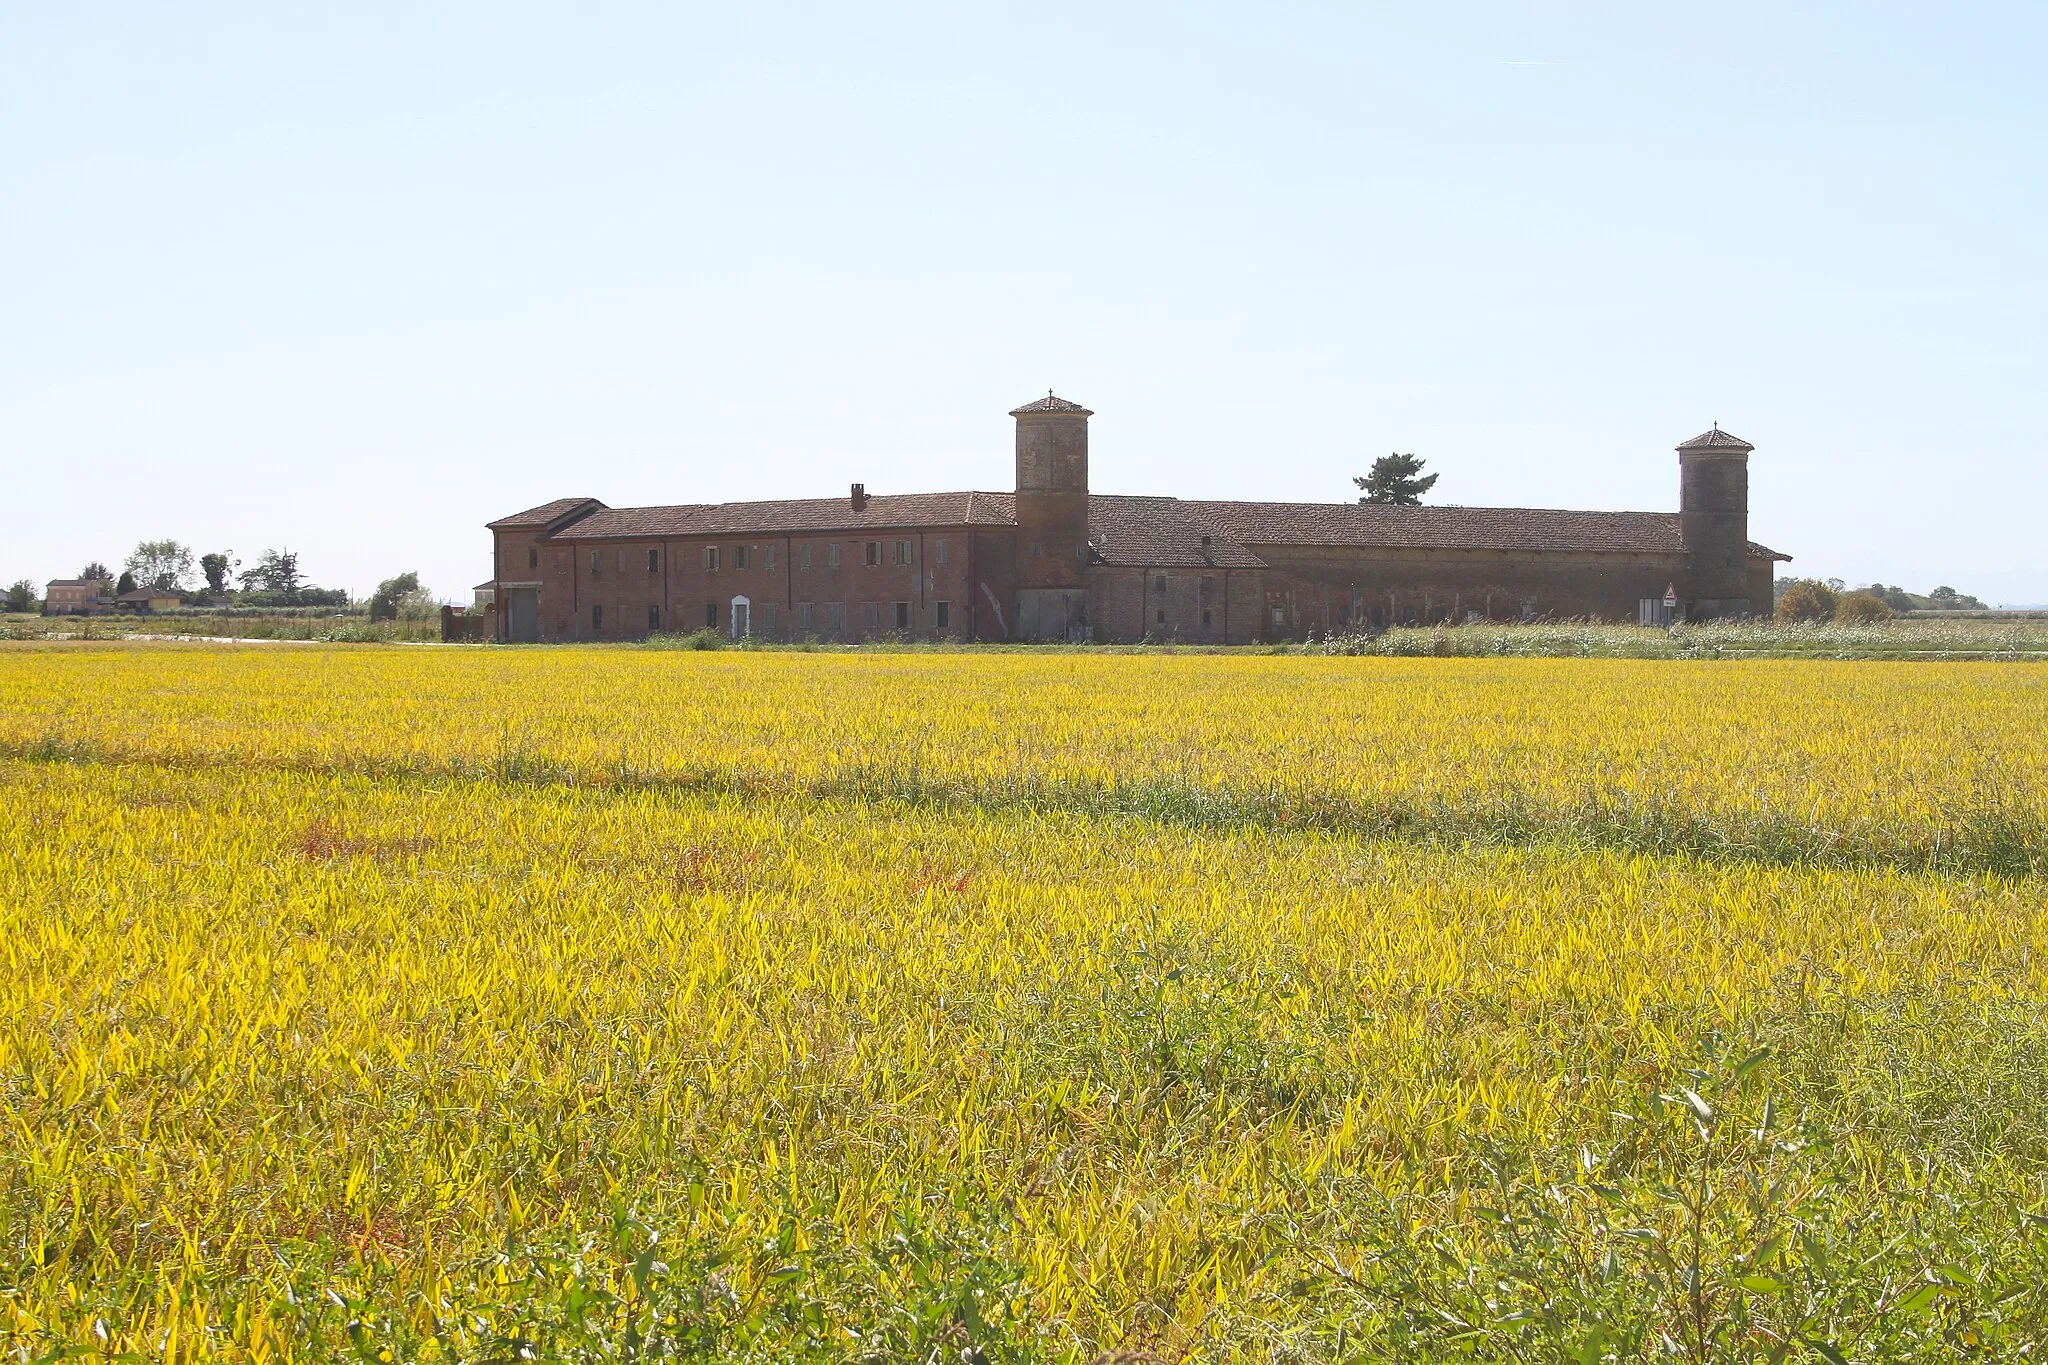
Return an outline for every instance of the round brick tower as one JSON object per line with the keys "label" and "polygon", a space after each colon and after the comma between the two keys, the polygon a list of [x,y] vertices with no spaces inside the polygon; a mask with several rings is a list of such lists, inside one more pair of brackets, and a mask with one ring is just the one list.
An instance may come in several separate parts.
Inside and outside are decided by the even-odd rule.
{"label": "round brick tower", "polygon": [[1065,639],[1088,624],[1086,594],[1089,559],[1088,478],[1088,408],[1049,394],[1010,412],[1016,423],[1016,469],[1015,502],[1017,533],[1018,633],[1023,639]]}
{"label": "round brick tower", "polygon": [[1749,557],[1747,461],[1752,445],[1716,427],[1678,446],[1681,477],[1680,523],[1689,563],[1686,588],[1687,616],[1693,619],[1746,615],[1754,609],[1749,599]]}

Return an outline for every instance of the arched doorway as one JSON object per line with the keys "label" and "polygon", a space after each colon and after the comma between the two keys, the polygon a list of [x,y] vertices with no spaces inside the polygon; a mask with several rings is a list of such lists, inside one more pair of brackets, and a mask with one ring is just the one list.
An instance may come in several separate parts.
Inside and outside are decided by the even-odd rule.
{"label": "arched doorway", "polygon": [[733,597],[730,604],[729,623],[731,639],[738,640],[751,634],[751,606],[750,599],[742,595]]}

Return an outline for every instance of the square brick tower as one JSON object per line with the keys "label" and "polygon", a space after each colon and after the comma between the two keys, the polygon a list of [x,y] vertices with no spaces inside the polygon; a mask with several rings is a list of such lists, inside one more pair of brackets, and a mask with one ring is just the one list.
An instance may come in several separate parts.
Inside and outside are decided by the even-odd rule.
{"label": "square brick tower", "polygon": [[1048,392],[1047,396],[1010,411],[1016,422],[1017,636],[1026,640],[1055,641],[1084,638],[1090,626],[1087,589],[1089,560],[1088,421],[1092,411]]}
{"label": "square brick tower", "polygon": [[1678,446],[1681,476],[1680,528],[1689,562],[1687,581],[1682,587],[1688,619],[1743,616],[1755,611],[1769,612],[1771,603],[1752,604],[1750,597],[1747,460],[1754,446],[1716,427]]}

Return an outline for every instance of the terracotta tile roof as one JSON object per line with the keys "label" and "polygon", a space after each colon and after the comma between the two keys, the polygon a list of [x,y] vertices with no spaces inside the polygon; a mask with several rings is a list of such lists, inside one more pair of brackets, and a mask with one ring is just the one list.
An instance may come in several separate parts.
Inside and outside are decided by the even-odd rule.
{"label": "terracotta tile roof", "polygon": [[1043,398],[1034,400],[1011,411],[1008,415],[1017,416],[1038,413],[1069,413],[1092,417],[1092,412],[1081,405],[1055,396],[1049,389],[1047,395]]}
{"label": "terracotta tile roof", "polygon": [[550,538],[558,540],[574,540],[696,535],[724,535],[908,529],[943,526],[998,526],[1015,524],[1013,494],[975,491],[869,496],[857,511],[849,497],[605,509],[585,515]]}
{"label": "terracotta tile roof", "polygon": [[600,508],[567,524],[550,535],[550,539],[560,541],[608,538],[641,538],[693,534],[710,528],[702,523],[704,515],[717,509],[715,504],[687,504],[632,508]]}
{"label": "terracotta tile roof", "polygon": [[88,579],[54,579],[47,582],[46,587],[105,587],[108,580]]}
{"label": "terracotta tile roof", "polygon": [[1265,562],[1227,534],[1204,522],[1192,509],[1199,505],[1168,497],[1092,495],[1089,500],[1090,541],[1099,563],[1148,567],[1184,567],[1263,568]]}
{"label": "terracotta tile roof", "polygon": [[557,499],[486,524],[488,529],[514,529],[524,527],[545,527],[586,506],[596,509],[604,508],[604,504],[593,498],[572,498]]}
{"label": "terracotta tile roof", "polygon": [[1453,548],[1675,554],[1684,552],[1676,513],[1612,512],[1547,509],[1335,503],[1198,502],[1189,504],[1205,522],[1247,544],[1361,546],[1396,548]]}
{"label": "terracotta tile roof", "polygon": [[[1685,551],[1677,513],[1337,503],[1284,503],[1184,500],[1168,497],[1096,494],[1090,497],[1090,536],[1100,563],[1128,566],[1262,568],[1257,546],[1349,546],[1383,548],[1474,549],[1676,555]],[[563,499],[489,524],[494,528],[556,524],[547,538],[559,542],[706,535],[761,535],[1015,526],[1015,496],[1007,492],[957,492],[868,496],[858,511],[848,497],[614,508],[586,499]],[[1791,557],[1751,542],[1750,556],[1785,561]]]}
{"label": "terracotta tile roof", "polygon": [[1717,423],[1713,428],[1679,445],[1676,449],[1681,451],[1693,449],[1715,448],[1748,451],[1755,449],[1751,444],[1730,433],[1719,430]]}

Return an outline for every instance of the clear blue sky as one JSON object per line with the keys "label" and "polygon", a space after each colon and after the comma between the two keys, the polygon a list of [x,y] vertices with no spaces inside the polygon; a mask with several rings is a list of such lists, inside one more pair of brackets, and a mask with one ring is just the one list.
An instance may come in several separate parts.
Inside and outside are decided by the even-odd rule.
{"label": "clear blue sky", "polygon": [[1163,5],[11,5],[0,11],[0,579],[60,577],[157,535],[242,555],[289,545],[318,582],[360,591],[406,567],[457,599],[488,573],[486,519],[564,494],[629,504],[1010,485],[1009,408],[1051,387],[1093,408],[1096,489],[1335,501],[1375,455],[1412,450],[1442,474],[1437,502],[1656,509],[1676,507],[1675,444],[1717,421],[1752,442],[1752,534],[1797,556],[1791,571],[2043,602],[2048,279],[2048,8],[2038,4],[1809,4]]}

